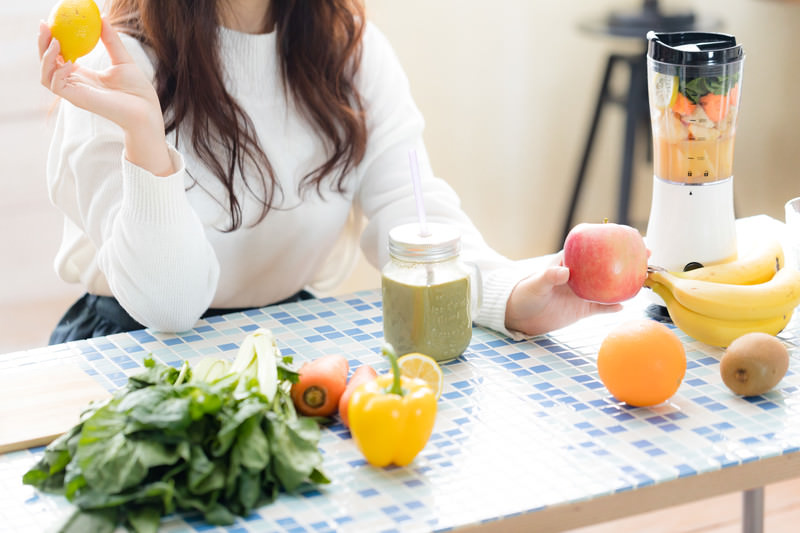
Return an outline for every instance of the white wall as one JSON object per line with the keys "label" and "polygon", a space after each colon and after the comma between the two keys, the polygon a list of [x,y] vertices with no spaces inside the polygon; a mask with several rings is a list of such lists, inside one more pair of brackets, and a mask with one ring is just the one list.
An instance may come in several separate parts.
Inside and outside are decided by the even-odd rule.
{"label": "white wall", "polygon": [[36,40],[39,20],[46,19],[53,1],[49,0],[29,0],[25,2],[4,2],[0,8],[0,119],[0,304],[14,304],[32,299],[44,299],[79,293],[77,288],[68,287],[57,279],[52,269],[52,259],[60,240],[61,218],[48,201],[45,179],[45,163],[52,123],[47,119],[54,98],[39,82],[39,66]]}

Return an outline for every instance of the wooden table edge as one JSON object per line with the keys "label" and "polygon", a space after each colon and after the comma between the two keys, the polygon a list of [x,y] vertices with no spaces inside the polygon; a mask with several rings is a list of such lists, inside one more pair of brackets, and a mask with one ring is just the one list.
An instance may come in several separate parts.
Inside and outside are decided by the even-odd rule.
{"label": "wooden table edge", "polygon": [[800,451],[799,451],[694,475],[636,489],[601,496],[589,500],[552,506],[541,510],[482,523],[474,523],[458,528],[459,531],[503,532],[534,531],[538,533],[555,532],[582,527],[687,503],[734,492],[744,491],[795,478],[800,477]]}

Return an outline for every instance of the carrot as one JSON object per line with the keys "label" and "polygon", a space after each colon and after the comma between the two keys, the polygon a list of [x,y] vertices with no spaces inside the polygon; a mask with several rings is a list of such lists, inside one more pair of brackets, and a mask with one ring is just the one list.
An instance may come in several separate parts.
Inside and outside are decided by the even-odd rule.
{"label": "carrot", "polygon": [[738,83],[728,92],[728,103],[730,106],[734,106],[738,105],[739,87]]}
{"label": "carrot", "polygon": [[301,414],[309,416],[330,416],[336,412],[340,398],[346,387],[349,365],[347,359],[339,354],[328,354],[303,364],[300,369],[298,382],[293,384],[291,390],[291,396],[296,408]]}
{"label": "carrot", "polygon": [[347,384],[346,388],[339,401],[338,411],[344,425],[349,428],[349,416],[348,414],[349,400],[352,394],[357,387],[362,384],[377,378],[377,372],[371,366],[364,364],[355,369]]}
{"label": "carrot", "polygon": [[693,113],[696,107],[694,103],[682,93],[678,92],[676,99],[672,106],[672,110],[677,113],[683,116],[689,115]]}
{"label": "carrot", "polygon": [[709,119],[716,123],[722,121],[727,113],[728,109],[728,100],[726,96],[720,94],[708,93],[700,98],[700,103]]}

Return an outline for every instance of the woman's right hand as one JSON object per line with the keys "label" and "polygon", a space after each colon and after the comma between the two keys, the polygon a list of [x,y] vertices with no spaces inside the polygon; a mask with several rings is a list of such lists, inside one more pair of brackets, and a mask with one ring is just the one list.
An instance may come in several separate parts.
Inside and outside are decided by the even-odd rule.
{"label": "woman's right hand", "polygon": [[563,252],[554,256],[554,264],[548,266],[520,281],[512,291],[506,309],[506,328],[511,331],[517,331],[529,336],[540,335],[564,327],[592,314],[615,312],[622,308],[621,304],[603,304],[587,301],[578,297],[567,284],[570,270],[562,265]]}
{"label": "woman's right hand", "polygon": [[174,172],[165,139],[163,118],[157,94],[153,86],[126,50],[119,36],[107,20],[103,18],[101,38],[111,60],[111,66],[103,71],[95,71],[83,66],[63,61],[58,41],[53,39],[49,28],[44,22],[40,23],[38,42],[41,65],[41,83],[55,94],[67,100],[76,106],[101,116],[119,125],[125,133],[126,156],[129,161],[157,175],[165,176]]}

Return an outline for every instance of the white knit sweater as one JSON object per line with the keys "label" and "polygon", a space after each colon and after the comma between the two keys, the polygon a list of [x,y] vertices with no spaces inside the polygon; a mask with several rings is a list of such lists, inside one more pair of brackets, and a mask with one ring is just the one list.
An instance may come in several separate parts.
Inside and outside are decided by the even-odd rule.
{"label": "white knit sweater", "polygon": [[[221,28],[220,37],[228,90],[252,119],[261,143],[281,183],[280,208],[272,210],[264,220],[252,227],[261,209],[241,186],[244,225],[234,232],[224,232],[229,219],[222,187],[181,136],[176,148],[174,134],[168,138],[176,174],[159,178],[125,160],[122,130],[113,123],[63,102],[60,106],[47,166],[50,199],[64,214],[63,240],[55,260],[56,271],[64,281],[83,284],[90,294],[114,295],[135,320],[158,331],[183,331],[191,328],[208,307],[226,308],[268,305],[305,288],[332,288],[349,274],[360,246],[370,263],[379,268],[388,261],[387,238],[390,228],[417,219],[408,163],[408,149],[417,149],[429,221],[453,224],[463,230],[463,259],[477,263],[482,270],[483,298],[476,322],[504,333],[505,305],[513,286],[525,275],[520,266],[491,250],[461,208],[453,188],[434,176],[422,141],[423,119],[412,99],[406,76],[386,38],[370,23],[364,37],[362,63],[357,80],[367,113],[368,141],[365,157],[347,178],[347,192],[343,195],[324,190],[322,199],[315,192],[298,196],[297,181],[327,158],[322,143],[312,126],[286,100],[280,79],[275,34],[248,35]],[[150,78],[154,70],[147,51],[135,40],[122,36],[127,49]],[[96,69],[104,69],[110,61],[100,45],[83,62]]]}

